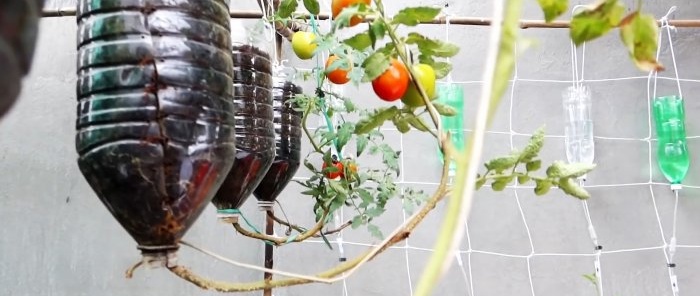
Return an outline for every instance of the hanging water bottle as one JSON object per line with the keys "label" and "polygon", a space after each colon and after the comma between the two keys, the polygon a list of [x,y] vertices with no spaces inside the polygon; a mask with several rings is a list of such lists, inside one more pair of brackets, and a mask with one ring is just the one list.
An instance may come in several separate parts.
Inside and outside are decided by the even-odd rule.
{"label": "hanging water bottle", "polygon": [[[678,185],[685,177],[689,169],[690,161],[687,145],[684,118],[684,107],[682,98],[675,96],[656,97],[653,102],[653,112],[658,140],[657,151],[658,162],[661,170],[666,179],[673,185]],[[679,186],[672,186],[673,189]]]}
{"label": "hanging water bottle", "polygon": [[565,142],[567,159],[569,163],[577,163],[592,164],[594,159],[594,150],[593,123],[591,115],[591,95],[589,87],[584,85],[579,85],[568,87],[563,94],[563,104],[565,116]]}

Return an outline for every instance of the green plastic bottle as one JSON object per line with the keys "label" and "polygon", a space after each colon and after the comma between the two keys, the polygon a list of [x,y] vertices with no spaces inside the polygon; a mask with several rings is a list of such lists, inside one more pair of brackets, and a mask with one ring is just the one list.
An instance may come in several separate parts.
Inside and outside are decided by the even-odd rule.
{"label": "green plastic bottle", "polygon": [[666,96],[654,99],[653,104],[653,110],[658,141],[657,148],[657,159],[662,173],[671,184],[675,185],[679,185],[683,180],[687,174],[690,164],[690,159],[687,144],[684,119],[685,119],[683,100],[677,96]]}
{"label": "green plastic bottle", "polygon": [[[441,116],[441,120],[444,131],[450,133],[452,143],[458,152],[463,152],[465,143],[464,134],[464,127],[463,123],[464,113],[464,93],[461,85],[452,83],[438,83],[437,93],[438,97],[437,101],[442,104],[447,105],[457,110],[457,114],[454,116]],[[456,163],[451,161],[450,168],[451,175],[456,171]],[[439,156],[441,163],[444,163],[444,156],[441,150],[438,149]]]}

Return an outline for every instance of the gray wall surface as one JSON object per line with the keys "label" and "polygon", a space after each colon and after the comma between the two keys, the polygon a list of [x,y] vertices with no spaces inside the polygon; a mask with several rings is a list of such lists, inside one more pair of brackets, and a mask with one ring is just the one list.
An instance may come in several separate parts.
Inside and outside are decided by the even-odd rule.
{"label": "gray wall surface", "polygon": [[[0,123],[0,295],[51,295],[55,296],[104,295],[217,295],[197,288],[162,269],[139,269],[132,280],[124,279],[124,270],[140,258],[135,243],[104,208],[77,169],[74,142],[75,100],[76,26],[74,17],[42,19],[34,66],[17,105]],[[585,78],[592,89],[596,139],[596,161],[600,166],[589,176],[590,214],[604,252],[601,259],[604,296],[672,295],[664,249],[671,236],[674,199],[655,161],[654,131],[650,131],[646,75],[633,67],[616,33],[586,45]],[[478,193],[468,225],[468,237],[461,246],[461,264],[454,263],[434,295],[521,296],[596,295],[595,289],[581,275],[592,273],[595,259],[582,203],[555,191],[545,197],[535,197],[531,188],[509,188],[501,194],[485,189]],[[545,163],[565,158],[560,92],[571,83],[571,53],[567,29],[527,29],[521,35],[537,42],[520,56],[516,76],[487,135],[485,158],[508,152],[511,147],[521,147],[535,129],[546,123],[548,135],[543,155]],[[686,101],[688,142],[692,155],[691,169],[680,197],[677,216],[677,272],[681,295],[700,294],[700,246],[700,200],[700,173],[696,168],[700,160],[700,110],[700,101],[694,97],[700,89],[699,29],[680,29],[672,34]],[[275,295],[411,295],[429,256],[446,206],[442,203],[406,241],[368,264],[346,281],[331,285],[319,284],[275,290]],[[467,130],[472,127],[488,39],[489,27],[450,27],[450,38],[463,48],[454,61],[454,80],[464,84]],[[385,129],[386,140],[403,154],[401,185],[431,191],[437,187],[440,163],[431,137],[414,132],[402,136],[396,130]],[[216,222],[214,206],[209,206],[184,239],[238,261],[262,265],[263,244],[237,235],[232,227]],[[309,274],[329,268],[338,262],[337,248],[332,251],[317,241],[276,248],[276,267],[283,270]],[[213,278],[234,282],[260,280],[263,274],[227,265],[183,247],[179,253],[180,263]],[[288,216],[297,224],[311,225],[311,200],[300,195],[300,186],[291,183],[281,200]],[[700,3],[691,0],[661,1],[644,1],[644,9],[660,17],[673,5],[680,7],[673,18],[700,18]],[[377,241],[363,229],[343,232],[347,257],[358,254]],[[455,15],[490,17],[491,1],[451,1]],[[395,201],[378,223],[387,234],[405,218],[400,201]],[[359,89],[349,86],[343,91],[362,106],[381,106],[367,85]],[[254,224],[262,225],[262,218],[251,199],[242,210]],[[441,1],[387,1],[393,12],[406,5],[443,3]],[[524,19],[541,19],[535,0],[528,0]],[[669,69],[660,76],[674,77],[667,43],[663,43],[662,60]],[[434,37],[444,37],[444,26],[420,26],[420,30]],[[674,80],[660,80],[660,94],[676,93]],[[235,1],[234,9],[258,9],[254,1]],[[286,45],[285,55],[294,66],[310,68],[313,64],[297,62]],[[48,6],[74,6],[74,1],[56,1]],[[297,177],[309,176],[302,167]],[[304,83],[305,90],[312,90],[312,84]],[[328,0],[321,9],[329,11]],[[233,22],[238,30],[243,22]]]}

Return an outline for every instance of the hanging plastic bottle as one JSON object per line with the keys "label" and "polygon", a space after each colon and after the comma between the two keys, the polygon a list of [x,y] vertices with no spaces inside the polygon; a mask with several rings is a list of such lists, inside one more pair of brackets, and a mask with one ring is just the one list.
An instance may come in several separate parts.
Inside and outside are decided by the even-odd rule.
{"label": "hanging plastic bottle", "polygon": [[563,104],[565,123],[565,143],[567,159],[569,163],[577,163],[592,164],[594,160],[594,146],[593,125],[591,107],[591,93],[589,87],[585,85],[577,84],[577,85],[568,87],[563,93]]}
{"label": "hanging plastic bottle", "polygon": [[215,1],[166,2],[155,7],[144,1],[80,1],[77,9],[78,35],[78,59],[76,141],[79,168],[88,183],[115,218],[137,242],[146,262],[158,265],[172,263],[181,238],[207,206],[233,164],[235,145],[231,78],[233,74],[228,1]]}
{"label": "hanging plastic bottle", "polygon": [[656,97],[653,102],[653,110],[657,136],[658,140],[657,149],[657,156],[659,165],[662,173],[671,184],[680,184],[685,177],[689,169],[690,163],[690,159],[687,146],[685,127],[684,105],[682,98],[675,96]]}
{"label": "hanging plastic bottle", "polygon": [[[460,84],[449,83],[439,83],[437,91],[438,95],[438,102],[449,106],[455,109],[458,113],[453,116],[441,116],[442,125],[445,132],[449,132],[451,136],[451,141],[458,152],[463,152],[465,143],[464,134],[464,127],[463,123],[464,113],[464,94],[463,89]],[[453,172],[456,170],[456,164],[454,161],[450,163],[450,171]],[[444,163],[444,156],[440,148],[438,151],[441,163]]]}
{"label": "hanging plastic bottle", "polygon": [[295,111],[291,103],[297,94],[302,94],[302,88],[291,82],[286,80],[282,73],[277,73],[274,78],[273,96],[274,98],[274,115],[275,137],[276,153],[275,158],[271,166],[254,192],[254,194],[258,201],[259,208],[264,211],[272,209],[274,203],[277,198],[294,176],[300,165],[302,128],[301,126],[302,116],[301,112]]}
{"label": "hanging plastic bottle", "polygon": [[234,43],[233,48],[233,101],[235,109],[236,149],[234,165],[218,191],[212,201],[218,210],[218,217],[223,223],[228,223],[230,219],[237,219],[240,213],[239,209],[249,197],[262,180],[270,167],[275,157],[275,133],[273,119],[274,115],[272,89],[273,84],[272,75],[272,63],[269,54],[250,42],[244,43]]}

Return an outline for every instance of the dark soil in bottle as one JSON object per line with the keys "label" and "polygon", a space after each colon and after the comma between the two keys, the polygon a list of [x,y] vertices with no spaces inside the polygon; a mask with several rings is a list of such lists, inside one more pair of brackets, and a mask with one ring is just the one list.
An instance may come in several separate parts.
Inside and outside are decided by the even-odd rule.
{"label": "dark soil in bottle", "polygon": [[79,168],[91,187],[116,219],[136,241],[144,253],[157,253],[177,248],[178,242],[208,204],[232,167],[235,155],[236,117],[234,111],[232,79],[233,75],[227,2],[216,0],[187,1],[145,0],[114,0],[110,1],[82,0],[78,3],[78,62],[76,142]]}
{"label": "dark soil in bottle", "polygon": [[233,58],[234,70],[232,82],[233,88],[233,102],[235,106],[236,152],[234,165],[214,198],[213,202],[218,209],[239,209],[249,197],[265,175],[275,157],[275,132],[273,118],[272,77],[271,73],[272,65],[268,54],[256,47],[249,45],[233,45]]}
{"label": "dark soil in bottle", "polygon": [[38,31],[39,14],[43,8],[44,0],[2,0],[0,4],[0,112],[0,118],[12,107],[20,93],[22,79],[29,71],[31,67],[33,59]]}
{"label": "dark soil in bottle", "polygon": [[264,202],[274,202],[294,176],[300,165],[301,135],[302,137],[301,122],[301,116],[300,112],[294,110],[291,101],[297,94],[302,94],[302,89],[294,84],[289,82],[278,82],[274,91],[274,112],[276,156],[270,168],[260,184],[254,192],[257,199]]}

